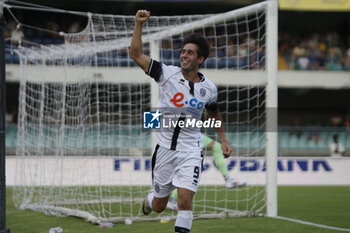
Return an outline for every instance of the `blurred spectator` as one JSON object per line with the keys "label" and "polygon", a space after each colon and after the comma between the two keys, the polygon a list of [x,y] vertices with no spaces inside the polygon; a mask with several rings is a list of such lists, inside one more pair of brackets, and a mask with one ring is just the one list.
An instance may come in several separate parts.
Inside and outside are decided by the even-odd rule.
{"label": "blurred spectator", "polygon": [[12,45],[16,45],[21,44],[21,43],[25,38],[21,24],[17,24],[14,20],[10,19],[7,23],[5,27],[5,37],[7,38],[11,38],[11,41]]}
{"label": "blurred spectator", "polygon": [[344,57],[343,58],[341,62],[342,62],[344,70],[346,71],[350,71],[350,48],[348,48],[346,52]]}
{"label": "blurred spectator", "polygon": [[330,47],[328,51],[328,61],[327,65],[329,70],[334,71],[340,71],[342,70],[342,66],[340,62],[342,57],[342,53],[339,47],[334,45],[335,46]]}
{"label": "blurred spectator", "polygon": [[296,46],[295,45],[292,51],[292,60],[293,64],[292,65],[293,69],[300,70],[299,64],[298,62],[300,57],[306,56],[306,51],[304,47],[303,42],[299,42]]}
{"label": "blurred spectator", "polygon": [[304,47],[303,42],[301,42],[293,48],[292,55],[295,58],[297,58],[301,56],[306,55],[306,49]]}
{"label": "blurred spectator", "polygon": [[10,110],[7,109],[7,110],[5,114],[5,119],[6,125],[10,125],[15,123],[14,120],[14,113]]}
{"label": "blurred spectator", "polygon": [[11,19],[10,19],[6,22],[5,27],[5,36],[6,38],[10,38],[12,34],[12,31],[16,29],[16,23]]}
{"label": "blurred spectator", "polygon": [[309,134],[308,140],[313,142],[317,144],[318,143],[324,140],[320,137],[320,133],[317,131],[311,131]]}
{"label": "blurred spectator", "polygon": [[338,137],[339,137],[338,134],[334,134],[333,137],[333,141],[330,145],[330,156],[333,157],[340,157],[344,155],[345,153],[345,149],[342,143],[339,142]]}
{"label": "blurred spectator", "polygon": [[76,22],[73,22],[70,26],[68,30],[68,33],[77,33],[83,30],[83,29],[80,22],[78,21],[74,21]]}
{"label": "blurred spectator", "polygon": [[348,130],[350,130],[350,119],[347,119],[345,122],[345,128]]}
{"label": "blurred spectator", "polygon": [[11,39],[13,44],[21,44],[21,43],[25,38],[22,27],[19,23],[16,28],[16,30],[13,30],[11,34]]}
{"label": "blurred spectator", "polygon": [[327,66],[326,68],[326,52],[322,52],[322,50],[319,55],[317,57],[315,65],[313,70],[326,70]]}
{"label": "blurred spectator", "polygon": [[319,70],[342,71],[350,71],[350,35],[345,38],[340,38],[339,33],[331,32],[326,35],[323,35],[316,33],[299,38],[297,35],[291,35],[285,32],[280,32],[279,37],[279,57],[282,70],[285,69],[304,70]]}
{"label": "blurred spectator", "polygon": [[296,70],[309,70],[310,68],[310,61],[308,57],[307,58],[306,54],[303,54],[303,55],[297,58],[296,63]]}
{"label": "blurred spectator", "polygon": [[327,45],[325,41],[325,38],[320,38],[319,47],[318,45],[320,52],[326,52],[327,50]]}
{"label": "blurred spectator", "polygon": [[291,132],[290,130],[290,135],[295,136],[299,139],[302,134],[302,130],[300,128],[300,123],[299,118],[295,118],[293,121],[292,126],[293,130]]}
{"label": "blurred spectator", "polygon": [[55,22],[50,20],[46,22],[46,27],[50,32],[47,33],[47,36],[50,38],[60,38],[58,31],[59,33],[60,26]]}
{"label": "blurred spectator", "polygon": [[332,127],[338,127],[342,126],[342,120],[341,116],[340,116],[336,114],[334,114],[330,119],[330,123]]}

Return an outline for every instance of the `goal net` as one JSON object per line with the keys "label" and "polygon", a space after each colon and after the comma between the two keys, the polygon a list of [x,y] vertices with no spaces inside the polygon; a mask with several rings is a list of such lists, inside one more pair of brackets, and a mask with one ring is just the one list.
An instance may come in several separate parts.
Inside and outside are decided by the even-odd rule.
{"label": "goal net", "polygon": [[[141,203],[151,185],[151,157],[154,147],[154,131],[143,128],[143,112],[152,110],[158,98],[158,90],[152,79],[145,75],[130,58],[128,49],[135,23],[134,16],[119,16],[87,13],[87,25],[82,32],[71,34],[62,33],[64,44],[19,47],[17,51],[20,58],[21,75],[19,105],[16,180],[13,197],[17,208],[34,210],[57,216],[77,216],[94,223],[109,221],[119,222],[129,218],[142,221],[176,217],[176,212],[167,210],[160,214],[153,213],[146,217],[142,215]],[[256,216],[265,214],[267,205],[266,176],[266,155],[269,115],[267,110],[268,82],[267,23],[269,2],[265,2],[222,14],[175,16],[152,16],[144,26],[143,34],[144,52],[167,65],[178,65],[182,39],[189,33],[200,33],[208,39],[211,47],[209,56],[200,71],[216,84],[219,92],[218,101],[229,142],[233,149],[233,155],[226,160],[230,176],[248,183],[245,187],[228,190],[222,175],[215,166],[210,152],[206,152],[200,187],[194,201],[193,208],[195,218],[214,218],[236,216]],[[206,130],[204,133],[218,141],[214,131]]]}

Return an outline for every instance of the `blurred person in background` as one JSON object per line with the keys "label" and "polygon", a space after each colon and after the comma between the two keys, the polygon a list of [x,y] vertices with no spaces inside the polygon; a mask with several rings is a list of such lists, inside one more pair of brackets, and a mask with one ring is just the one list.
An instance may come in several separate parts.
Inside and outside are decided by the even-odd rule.
{"label": "blurred person in background", "polygon": [[350,48],[348,48],[345,54],[345,55],[342,60],[344,70],[346,71],[350,71]]}
{"label": "blurred person in background", "polygon": [[11,31],[11,38],[12,44],[17,46],[17,45],[21,44],[24,39],[25,39],[25,35],[24,35],[22,26],[19,24],[18,24],[15,29]]}
{"label": "blurred person in background", "polygon": [[342,117],[338,114],[333,114],[330,119],[330,125],[333,127],[342,127],[343,125],[343,121]]}
{"label": "blurred person in background", "polygon": [[14,124],[14,114],[12,110],[13,109],[6,109],[5,118],[6,125],[9,125]]}
{"label": "blurred person in background", "polygon": [[330,145],[330,156],[333,157],[339,157],[337,158],[344,156],[345,152],[345,149],[342,143],[340,142],[339,141],[339,136],[338,134],[334,134],[333,137],[333,141]]}

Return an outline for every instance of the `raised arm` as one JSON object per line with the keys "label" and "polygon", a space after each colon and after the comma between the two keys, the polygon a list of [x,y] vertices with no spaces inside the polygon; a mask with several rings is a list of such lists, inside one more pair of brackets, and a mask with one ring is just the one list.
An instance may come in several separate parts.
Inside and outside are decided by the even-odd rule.
{"label": "raised arm", "polygon": [[[229,157],[232,151],[232,150],[228,143],[225,132],[223,124],[222,123],[220,128],[215,128],[216,133],[217,133],[221,140],[221,145],[223,152],[223,154],[225,158]],[[220,112],[221,111],[212,112],[209,110],[207,110],[208,116],[209,118],[213,118],[222,122],[222,118]]]}
{"label": "raised arm", "polygon": [[142,36],[142,31],[143,23],[149,20],[150,14],[150,12],[145,10],[138,10],[135,17],[135,26],[132,38],[130,50],[130,55],[131,57],[136,63],[139,66],[146,72],[147,72],[151,61],[150,57],[144,54],[141,36]]}

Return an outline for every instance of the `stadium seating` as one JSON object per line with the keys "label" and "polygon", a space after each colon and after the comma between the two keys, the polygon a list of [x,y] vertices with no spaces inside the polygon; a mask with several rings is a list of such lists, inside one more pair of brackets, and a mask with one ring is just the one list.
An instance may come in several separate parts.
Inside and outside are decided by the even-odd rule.
{"label": "stadium seating", "polygon": [[[145,132],[138,128],[118,128],[105,130],[101,130],[99,136],[95,128],[93,127],[84,131],[84,138],[78,137],[79,133],[78,129],[75,131],[71,129],[65,132],[64,143],[67,153],[70,149],[77,148],[84,150],[92,150],[97,149],[98,143],[101,150],[112,150],[127,149],[131,147],[142,149],[150,149],[150,132]],[[297,151],[307,153],[313,151],[323,151],[323,155],[327,155],[329,146],[333,139],[333,134],[338,134],[340,143],[341,141],[348,151],[350,150],[350,131],[319,131],[319,141],[310,140],[310,134],[313,133],[306,128],[298,136],[289,131],[283,131],[279,132],[279,151]],[[234,149],[244,151],[245,149],[256,150],[260,150],[264,149],[265,142],[265,138],[262,132],[244,132],[239,133],[230,131],[232,132],[227,132],[227,138]],[[47,129],[42,139],[32,138],[28,144],[34,147],[40,145],[37,143],[43,143],[43,147],[49,150],[60,146],[59,142],[55,139],[54,134],[59,131]],[[11,125],[6,128],[6,148],[8,154],[14,154],[17,144],[17,129],[16,125]]]}

